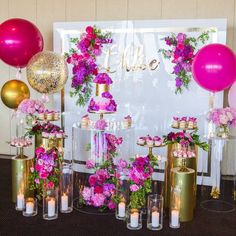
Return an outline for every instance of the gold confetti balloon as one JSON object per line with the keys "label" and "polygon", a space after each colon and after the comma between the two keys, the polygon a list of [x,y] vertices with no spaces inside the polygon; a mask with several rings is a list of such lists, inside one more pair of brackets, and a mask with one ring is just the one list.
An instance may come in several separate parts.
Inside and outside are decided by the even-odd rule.
{"label": "gold confetti balloon", "polygon": [[1,90],[1,98],[3,103],[9,108],[14,109],[18,108],[19,104],[25,99],[31,98],[30,97],[30,91],[28,87],[23,81],[17,80],[9,80],[11,81],[7,81],[3,86]]}
{"label": "gold confetti balloon", "polygon": [[27,78],[29,83],[31,87],[40,93],[50,94],[55,93],[63,89],[68,77],[68,72],[67,65],[65,61],[64,57],[56,53],[49,51],[43,51],[45,52],[40,52],[33,56],[29,62],[27,66]]}

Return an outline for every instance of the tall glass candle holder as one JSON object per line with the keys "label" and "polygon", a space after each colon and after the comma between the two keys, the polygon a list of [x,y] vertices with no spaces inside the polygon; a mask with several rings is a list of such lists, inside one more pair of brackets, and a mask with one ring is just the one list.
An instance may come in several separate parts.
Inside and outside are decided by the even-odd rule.
{"label": "tall glass candle holder", "polygon": [[37,215],[38,209],[37,203],[37,199],[35,198],[29,197],[25,199],[25,203],[23,212],[23,216],[29,217]]}
{"label": "tall glass candle holder", "polygon": [[43,198],[43,219],[48,220],[52,220],[57,219],[58,215],[58,189],[48,189],[44,191]]}
{"label": "tall glass candle holder", "polygon": [[174,187],[176,188],[172,188],[171,194],[170,211],[170,221],[169,226],[172,228],[179,228],[180,226],[180,205],[181,189],[178,187]]}
{"label": "tall glass candle holder", "polygon": [[23,211],[24,209],[25,201],[25,197],[23,191],[19,190],[19,191],[16,197],[16,210],[19,211]]}
{"label": "tall glass candle holder", "polygon": [[127,201],[127,197],[125,193],[121,191],[117,191],[118,205],[117,203],[116,210],[116,219],[121,220],[125,220],[126,218],[126,213]]}
{"label": "tall glass candle holder", "polygon": [[73,208],[73,172],[72,165],[67,163],[63,163],[62,167],[60,183],[60,212],[63,213],[68,213],[72,212]]}
{"label": "tall glass candle holder", "polygon": [[131,230],[140,230],[142,227],[142,211],[139,209],[129,209],[127,212],[127,228]]}
{"label": "tall glass candle holder", "polygon": [[163,225],[163,197],[160,195],[156,194],[152,194],[148,196],[148,207],[147,212],[148,210],[147,221],[147,228],[151,230],[161,230]]}

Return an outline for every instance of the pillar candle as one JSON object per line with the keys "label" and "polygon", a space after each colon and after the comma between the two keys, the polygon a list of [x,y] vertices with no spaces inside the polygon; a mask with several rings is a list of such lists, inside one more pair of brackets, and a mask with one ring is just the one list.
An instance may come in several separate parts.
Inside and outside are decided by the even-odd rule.
{"label": "pillar candle", "polygon": [[24,194],[20,193],[17,195],[17,208],[19,209],[23,209],[24,207]]}
{"label": "pillar candle", "polygon": [[56,199],[52,198],[48,201],[48,217],[53,217],[55,214],[55,200]]}
{"label": "pillar candle", "polygon": [[172,210],[171,213],[171,225],[174,227],[178,227],[179,225],[179,211],[177,210]]}
{"label": "pillar candle", "polygon": [[135,213],[131,213],[130,218],[130,226],[134,228],[137,228],[138,227],[139,213],[137,212],[133,212]]}
{"label": "pillar candle", "polygon": [[33,214],[34,207],[34,203],[32,202],[26,202],[26,214]]}
{"label": "pillar candle", "polygon": [[151,216],[152,220],[151,218],[152,226],[152,227],[156,227],[154,228],[159,227],[159,212],[155,211],[153,211]]}
{"label": "pillar candle", "polygon": [[68,196],[64,193],[61,197],[61,210],[63,211],[67,211],[68,209]]}
{"label": "pillar candle", "polygon": [[125,217],[125,203],[124,202],[120,202],[118,206],[118,216],[121,217]]}

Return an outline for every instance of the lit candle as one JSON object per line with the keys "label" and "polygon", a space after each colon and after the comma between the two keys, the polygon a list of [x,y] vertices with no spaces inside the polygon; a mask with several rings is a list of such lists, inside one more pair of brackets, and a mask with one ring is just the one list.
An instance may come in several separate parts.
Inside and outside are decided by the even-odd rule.
{"label": "lit candle", "polygon": [[132,214],[131,212],[130,219],[130,226],[134,228],[137,228],[138,226],[139,213],[137,212],[133,212]]}
{"label": "lit candle", "polygon": [[126,207],[124,202],[120,202],[118,206],[118,216],[121,217],[125,217],[125,207]]}
{"label": "lit candle", "polygon": [[155,228],[159,227],[159,212],[155,211],[153,211],[151,216],[152,220],[151,218],[152,226],[153,227]]}
{"label": "lit candle", "polygon": [[61,210],[63,211],[67,211],[68,209],[68,196],[64,193],[61,197]]}
{"label": "lit candle", "polygon": [[23,209],[24,207],[24,194],[20,193],[17,195],[17,208],[19,209]]}
{"label": "lit candle", "polygon": [[34,204],[33,202],[26,202],[26,214],[30,214],[28,215],[33,214]]}
{"label": "lit candle", "polygon": [[54,198],[50,198],[50,200],[48,202],[48,217],[53,217],[55,214],[55,199]]}
{"label": "lit candle", "polygon": [[171,225],[174,227],[178,227],[179,225],[179,211],[177,210],[172,210],[171,213]]}

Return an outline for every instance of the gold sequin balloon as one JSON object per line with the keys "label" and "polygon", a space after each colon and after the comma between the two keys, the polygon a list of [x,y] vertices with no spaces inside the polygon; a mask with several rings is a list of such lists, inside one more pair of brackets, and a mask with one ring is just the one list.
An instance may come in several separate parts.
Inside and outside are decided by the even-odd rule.
{"label": "gold sequin balloon", "polygon": [[30,85],[34,89],[40,93],[51,94],[62,90],[67,80],[68,76],[68,72],[67,65],[64,59],[64,57],[56,53],[49,51],[43,51],[45,52],[40,52],[33,56],[29,62],[27,66],[27,78]]}
{"label": "gold sequin balloon", "polygon": [[30,97],[30,93],[29,89],[25,83],[19,80],[10,80],[4,84],[1,90],[1,97],[2,101],[7,107],[12,109],[16,109],[21,102],[22,101],[25,99],[31,98]]}

